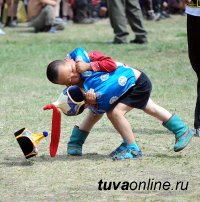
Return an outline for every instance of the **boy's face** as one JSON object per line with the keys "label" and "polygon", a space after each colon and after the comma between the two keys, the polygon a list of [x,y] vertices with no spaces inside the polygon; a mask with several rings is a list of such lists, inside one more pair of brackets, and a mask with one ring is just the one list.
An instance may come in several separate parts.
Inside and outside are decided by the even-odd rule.
{"label": "boy's face", "polygon": [[67,61],[66,60],[64,65],[60,65],[59,67],[58,74],[58,79],[57,83],[61,85],[66,85],[66,86],[78,84],[81,80],[80,73],[78,72],[76,68],[75,61],[71,60]]}

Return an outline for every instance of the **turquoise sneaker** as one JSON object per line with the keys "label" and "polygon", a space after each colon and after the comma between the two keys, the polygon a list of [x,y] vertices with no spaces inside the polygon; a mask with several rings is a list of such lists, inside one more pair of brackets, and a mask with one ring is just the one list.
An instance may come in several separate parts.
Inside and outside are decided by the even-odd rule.
{"label": "turquoise sneaker", "polygon": [[141,161],[142,157],[142,153],[141,150],[137,151],[133,149],[126,149],[121,152],[117,154],[112,157],[113,160],[124,160],[129,159],[133,160],[140,159]]}
{"label": "turquoise sneaker", "polygon": [[115,150],[110,153],[111,158],[112,157],[118,154],[124,150],[128,148],[126,147],[127,145],[128,144],[123,142],[120,146],[118,146]]}

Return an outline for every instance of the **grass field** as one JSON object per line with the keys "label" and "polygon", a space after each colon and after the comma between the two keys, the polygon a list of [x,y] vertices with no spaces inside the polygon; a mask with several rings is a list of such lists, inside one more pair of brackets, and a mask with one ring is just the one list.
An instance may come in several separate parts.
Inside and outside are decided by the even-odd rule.
{"label": "grass field", "polygon": [[[63,87],[51,84],[46,78],[46,66],[51,60],[64,58],[67,53],[76,47],[83,47],[87,50],[99,50],[115,59],[129,64],[140,69],[148,74],[152,81],[153,85],[152,97],[154,101],[172,112],[176,112],[189,126],[193,128],[193,119],[196,91],[196,76],[192,70],[188,59],[186,31],[186,16],[173,16],[172,18],[158,22],[145,22],[145,26],[148,31],[149,41],[148,45],[110,45],[105,42],[113,40],[113,34],[108,20],[104,20],[93,25],[75,25],[69,24],[65,31],[54,34],[42,33],[38,34],[32,33],[31,29],[22,24],[17,29],[5,29],[6,35],[0,37],[0,102],[1,106],[0,121],[0,202],[37,201],[130,201],[200,201],[200,172],[199,139],[194,137],[189,146],[179,153],[173,153],[174,135],[166,130],[158,121],[138,110],[132,110],[127,116],[132,125],[133,130],[137,136],[137,140],[143,152],[143,161],[112,161],[107,155],[120,144],[121,139],[105,116],[92,131],[84,146],[84,155],[80,157],[70,157],[66,155],[66,144],[73,126],[81,121],[86,113],[76,117],[67,117],[62,114],[62,128],[61,139],[57,156],[53,159],[49,155],[49,136],[40,142],[38,156],[29,160],[25,159],[13,134],[23,126],[36,133],[51,129],[51,111],[42,111],[43,106],[56,100]],[[100,179],[109,182],[122,183],[126,181],[133,184],[143,181],[159,181],[163,183],[167,181],[172,184],[169,190],[122,190],[119,186],[118,190],[98,190]],[[182,189],[175,190],[175,184],[180,181],[184,184]],[[130,32],[129,40],[134,39],[134,34]]]}

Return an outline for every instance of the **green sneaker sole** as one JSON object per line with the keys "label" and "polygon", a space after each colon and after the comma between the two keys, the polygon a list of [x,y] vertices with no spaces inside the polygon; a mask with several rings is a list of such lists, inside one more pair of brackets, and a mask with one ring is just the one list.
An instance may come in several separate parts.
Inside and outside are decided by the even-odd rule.
{"label": "green sneaker sole", "polygon": [[188,129],[188,131],[178,139],[183,138],[185,138],[186,139],[184,144],[182,146],[175,148],[177,147],[174,147],[174,151],[177,152],[181,151],[182,150],[189,144],[191,140],[194,135],[192,130],[191,129]]}

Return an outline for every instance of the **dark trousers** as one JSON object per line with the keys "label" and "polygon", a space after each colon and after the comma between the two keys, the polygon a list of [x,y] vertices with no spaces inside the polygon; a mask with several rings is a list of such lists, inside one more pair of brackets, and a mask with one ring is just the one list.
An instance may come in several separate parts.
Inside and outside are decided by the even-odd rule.
{"label": "dark trousers", "polygon": [[195,111],[195,116],[194,125],[195,129],[200,128],[200,17],[193,16],[189,15],[187,15],[187,29],[188,43],[188,47],[189,57],[192,67],[196,73],[197,77],[197,97]]}
{"label": "dark trousers", "polygon": [[89,2],[89,0],[75,0],[74,5],[73,11],[74,13],[74,22],[81,22],[82,20],[87,18],[90,17]]}
{"label": "dark trousers", "polygon": [[141,9],[138,0],[109,0],[107,1],[108,5],[108,9],[111,25],[114,31],[115,36],[114,41],[119,42],[126,42],[126,38],[129,33],[128,34],[127,25],[127,20],[130,25],[131,29],[132,29],[136,36],[144,37],[146,38],[147,33],[144,28],[143,25],[143,17]]}

